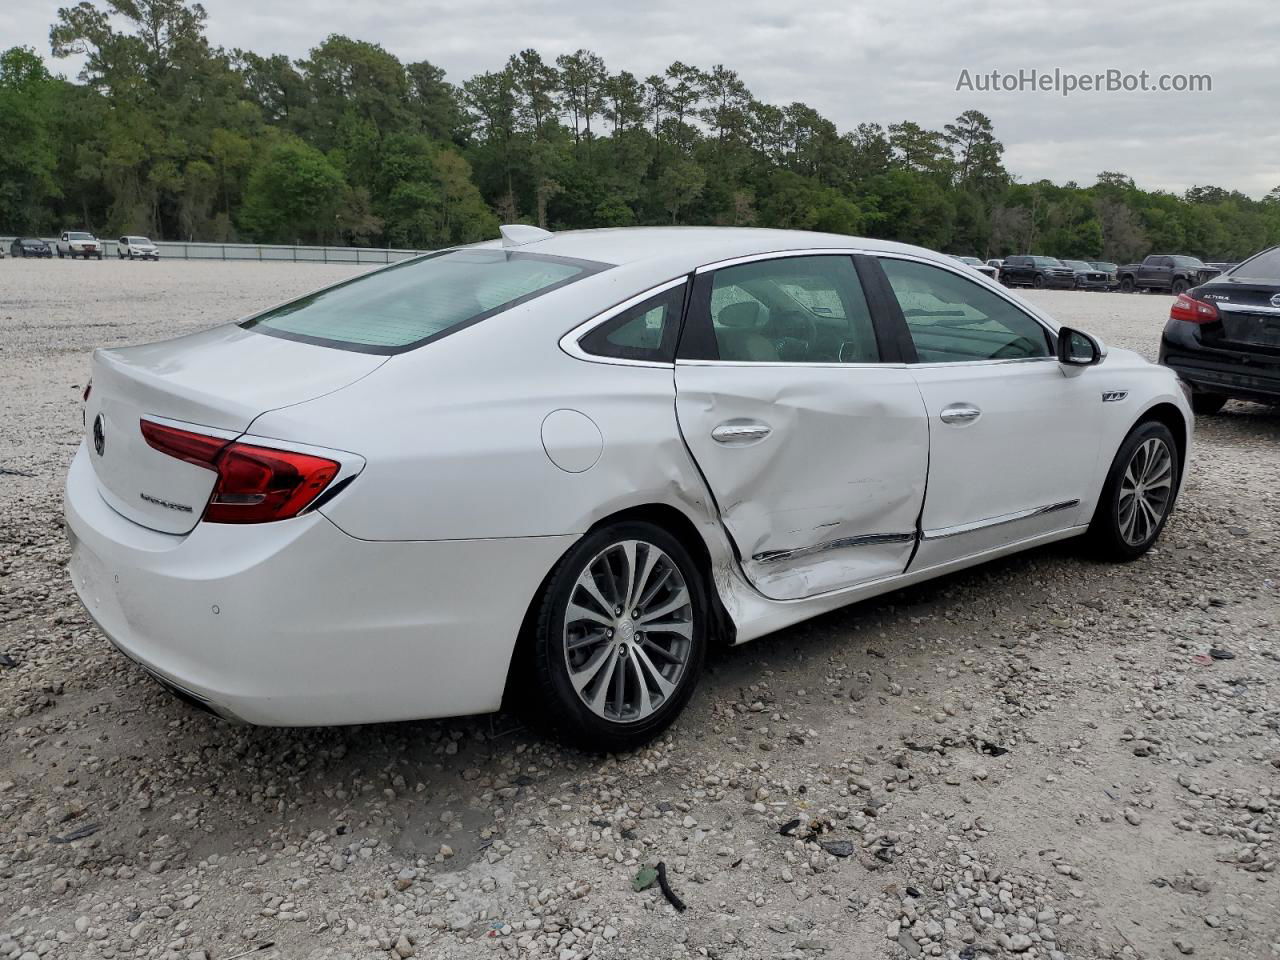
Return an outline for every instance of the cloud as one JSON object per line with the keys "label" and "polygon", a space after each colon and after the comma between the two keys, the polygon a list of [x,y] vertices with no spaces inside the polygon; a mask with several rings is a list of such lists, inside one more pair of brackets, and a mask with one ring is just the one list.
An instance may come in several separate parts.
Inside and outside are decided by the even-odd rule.
{"label": "cloud", "polygon": [[[704,67],[722,63],[735,70],[758,98],[776,103],[805,102],[847,130],[866,120],[884,124],[909,119],[936,129],[970,107],[988,114],[1007,149],[1007,165],[1019,179],[1089,182],[1103,169],[1124,171],[1145,187],[1181,191],[1192,185],[1210,183],[1259,197],[1280,183],[1275,105],[1280,102],[1280,77],[1273,45],[1280,34],[1280,5],[1268,0],[1244,0],[1214,5],[1198,0],[1165,0],[1156,11],[1147,4],[977,0],[955,3],[921,0],[786,3],[775,0],[654,0],[638,3],[531,0],[516,4],[459,4],[450,0],[386,0],[362,5],[340,0],[308,0],[284,7],[247,0],[207,0],[208,32],[214,44],[301,57],[331,31],[379,43],[407,62],[425,58],[444,68],[453,82],[500,67],[510,53],[532,46],[549,58],[584,47],[603,55],[610,68],[646,76],[678,60]],[[981,93],[955,90],[962,69],[978,73],[1032,69],[1090,74],[1105,71],[1210,74],[1213,90],[1202,93],[1078,93],[1066,98],[1051,92]],[[0,45],[28,44],[47,54],[49,25],[56,16],[56,3],[10,4],[0,14]],[[79,65],[58,60],[50,65],[73,76]]]}

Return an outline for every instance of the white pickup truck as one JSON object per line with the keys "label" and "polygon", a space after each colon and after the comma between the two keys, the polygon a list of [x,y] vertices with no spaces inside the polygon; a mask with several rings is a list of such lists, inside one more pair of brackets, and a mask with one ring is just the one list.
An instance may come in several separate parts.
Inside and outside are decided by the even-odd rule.
{"label": "white pickup truck", "polygon": [[86,259],[96,256],[98,260],[103,260],[103,246],[100,241],[89,232],[79,231],[68,231],[62,233],[57,242],[57,254],[60,259],[68,255],[74,258],[82,256]]}

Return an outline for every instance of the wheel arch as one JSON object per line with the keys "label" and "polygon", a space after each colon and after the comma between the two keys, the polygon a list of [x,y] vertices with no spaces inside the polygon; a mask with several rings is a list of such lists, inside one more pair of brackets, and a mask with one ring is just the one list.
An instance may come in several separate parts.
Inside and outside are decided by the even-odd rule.
{"label": "wheel arch", "polygon": [[[615,523],[630,521],[640,521],[652,523],[674,536],[689,553],[697,567],[711,607],[712,643],[729,646],[735,642],[737,628],[724,604],[716,584],[711,549],[691,518],[677,507],[661,502],[645,502],[621,508],[595,521],[581,536]],[[528,601],[510,659],[503,694],[503,704],[509,703],[513,692],[512,681],[527,668],[533,648],[533,632],[536,628],[539,603],[552,576],[572,547],[581,541],[579,536],[551,565]]]}
{"label": "wheel arch", "polygon": [[1126,434],[1144,422],[1153,421],[1161,423],[1169,429],[1174,438],[1179,460],[1179,487],[1185,475],[1185,468],[1189,449],[1189,423],[1180,409],[1173,402],[1161,401],[1146,409]]}

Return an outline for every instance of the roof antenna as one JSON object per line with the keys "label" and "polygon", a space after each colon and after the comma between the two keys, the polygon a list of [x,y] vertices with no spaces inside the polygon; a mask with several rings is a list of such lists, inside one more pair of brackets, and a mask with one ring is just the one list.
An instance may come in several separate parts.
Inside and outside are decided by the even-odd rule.
{"label": "roof antenna", "polygon": [[531,225],[517,224],[506,224],[499,227],[502,238],[502,245],[506,247],[521,246],[554,236],[552,232]]}

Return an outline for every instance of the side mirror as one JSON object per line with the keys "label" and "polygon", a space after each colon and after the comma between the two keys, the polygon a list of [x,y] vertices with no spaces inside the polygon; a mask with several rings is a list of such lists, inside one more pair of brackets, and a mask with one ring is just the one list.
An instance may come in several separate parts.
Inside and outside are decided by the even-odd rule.
{"label": "side mirror", "polygon": [[1057,346],[1057,358],[1061,364],[1075,366],[1087,366],[1099,364],[1105,358],[1105,350],[1095,338],[1083,332],[1063,326],[1059,331]]}

